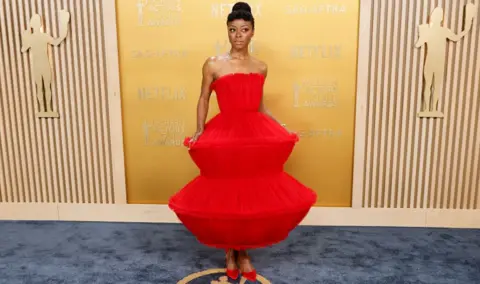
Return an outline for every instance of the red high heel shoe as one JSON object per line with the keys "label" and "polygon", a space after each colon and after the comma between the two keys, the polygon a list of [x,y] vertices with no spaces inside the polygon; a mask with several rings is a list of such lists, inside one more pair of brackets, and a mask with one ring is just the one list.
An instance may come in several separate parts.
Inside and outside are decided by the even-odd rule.
{"label": "red high heel shoe", "polygon": [[248,280],[251,281],[256,281],[256,270],[253,270],[249,272],[242,272],[242,276]]}
{"label": "red high heel shoe", "polygon": [[239,276],[239,270],[237,269],[226,269],[226,274],[230,279],[237,280]]}
{"label": "red high heel shoe", "polygon": [[[234,269],[230,269],[226,268],[226,275],[230,278],[234,280],[238,279],[240,273],[238,268]],[[235,257],[235,251],[232,251],[226,250],[226,267],[228,264],[228,259],[229,253],[234,253],[234,259]]]}
{"label": "red high heel shoe", "polygon": [[[240,266],[240,270],[242,270],[241,273],[242,277],[243,277],[250,281],[255,282],[256,282],[257,274],[255,269],[251,270],[253,271],[246,272],[241,269],[241,264]],[[244,257],[249,260],[250,260],[250,258],[245,252],[245,256]]]}

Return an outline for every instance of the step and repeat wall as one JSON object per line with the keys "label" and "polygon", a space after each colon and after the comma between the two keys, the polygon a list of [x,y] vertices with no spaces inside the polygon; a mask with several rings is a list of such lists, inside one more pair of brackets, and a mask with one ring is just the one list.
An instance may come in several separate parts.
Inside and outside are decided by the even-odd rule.
{"label": "step and repeat wall", "polygon": [[[226,20],[235,1],[153,0],[147,1],[117,1],[118,27],[127,186],[127,195],[129,203],[167,203],[170,196],[199,173],[183,144],[184,137],[194,133],[196,125],[196,104],[200,95],[201,69],[207,57],[225,54],[230,48],[228,40]],[[288,128],[299,133],[301,139],[285,169],[319,194],[318,205],[347,207],[351,205],[357,47],[359,0],[337,1],[295,1],[249,0],[255,20],[255,35],[250,49],[251,53],[269,65],[269,72],[265,88],[265,103],[276,118],[287,124]],[[218,113],[214,94],[210,105],[209,118]]]}
{"label": "step and repeat wall", "polygon": [[[417,0],[395,1],[356,0],[289,1],[251,0],[250,4],[256,21],[256,29],[250,52],[270,66],[265,88],[265,102],[274,115],[302,137],[284,169],[318,193],[318,207],[432,209],[480,209],[480,199],[480,0]],[[14,218],[26,209],[33,218],[44,213],[35,205],[111,205],[126,204],[165,205],[170,197],[199,173],[182,143],[184,137],[193,134],[196,124],[196,105],[200,92],[202,63],[209,57],[226,53],[229,49],[226,20],[234,1],[197,0],[51,0],[3,0],[0,7],[0,216]],[[219,112],[213,93],[210,106],[209,119]],[[61,212],[59,206],[51,208],[51,215]],[[79,216],[75,208],[69,213]]]}

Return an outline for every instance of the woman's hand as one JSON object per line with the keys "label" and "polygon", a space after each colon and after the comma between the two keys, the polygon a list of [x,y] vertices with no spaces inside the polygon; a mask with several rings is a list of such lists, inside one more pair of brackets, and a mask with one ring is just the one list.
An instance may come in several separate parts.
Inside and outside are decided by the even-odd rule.
{"label": "woman's hand", "polygon": [[201,130],[197,130],[191,138],[189,142],[189,148],[191,148],[191,147],[199,138],[202,134],[203,133],[203,129]]}
{"label": "woman's hand", "polygon": [[291,134],[296,134],[296,132],[294,131],[289,130],[287,127],[287,125],[282,123],[281,125],[280,123],[281,126],[285,128],[285,130]]}

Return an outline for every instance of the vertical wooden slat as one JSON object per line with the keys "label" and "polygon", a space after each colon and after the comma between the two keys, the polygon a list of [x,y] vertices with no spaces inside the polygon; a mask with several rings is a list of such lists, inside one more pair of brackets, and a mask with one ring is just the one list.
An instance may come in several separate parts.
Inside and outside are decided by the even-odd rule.
{"label": "vertical wooden slat", "polygon": [[[15,177],[20,175],[18,163],[18,159],[15,158],[18,154],[16,147],[18,140],[16,128],[16,113],[15,109],[10,109],[9,114],[10,114],[7,131],[10,135],[7,135],[8,145],[8,155],[9,159],[10,175],[12,186],[10,189],[10,198],[11,202],[18,202],[18,191],[21,186],[20,181]],[[5,54],[8,54],[9,58],[7,60],[7,76],[8,80],[7,84],[11,89],[16,89],[16,86],[14,78],[16,71],[13,55],[15,47],[14,47],[12,34],[7,32],[7,36],[5,39]],[[15,94],[8,94],[7,92],[8,98],[7,107],[16,100]],[[7,12],[5,15],[5,22],[11,22],[11,13]],[[5,8],[10,12],[10,3],[7,2]]]}
{"label": "vertical wooden slat", "polygon": [[[411,206],[411,208],[423,208],[424,193],[426,192],[424,176],[425,172],[427,151],[426,146],[427,145],[426,141],[430,139],[429,126],[430,120],[422,119],[421,120],[417,119],[416,121],[414,146],[414,158],[413,163],[414,167],[413,176],[414,174],[413,180],[416,181],[412,183],[414,187],[412,191],[413,196]],[[415,114],[421,109],[422,101],[422,95],[424,87],[423,66],[422,66],[425,59],[425,52],[420,52],[420,58],[415,62],[418,72],[416,76],[416,97]],[[433,0],[423,0],[422,19],[416,24],[419,25],[428,21],[429,15],[433,8]]]}
{"label": "vertical wooden slat", "polygon": [[87,151],[87,139],[85,134],[88,133],[87,127],[88,121],[88,114],[85,105],[88,98],[88,94],[85,71],[85,56],[83,48],[85,41],[85,36],[83,27],[84,21],[83,16],[82,1],[72,1],[72,11],[77,11],[73,14],[76,19],[73,23],[73,28],[77,36],[73,39],[74,49],[73,64],[77,67],[76,74],[78,77],[76,80],[77,91],[83,95],[77,97],[76,102],[76,107],[78,118],[76,125],[78,129],[79,137],[79,150],[80,173],[83,177],[80,189],[80,199],[82,203],[88,203],[89,195],[89,184],[90,174],[87,166],[88,162],[89,148]]}
{"label": "vertical wooden slat", "polygon": [[[430,129],[429,124],[432,120],[422,119],[417,119],[416,137],[417,140],[414,142],[417,147],[415,151],[415,159],[414,163],[417,167],[415,181],[415,193],[414,202],[411,208],[422,208],[424,198],[426,190],[425,183],[425,173],[427,152],[426,145],[430,138],[429,133]],[[424,87],[423,66],[426,56],[425,52],[421,52],[421,58],[416,62],[417,70],[418,70],[416,83],[417,87],[417,102],[415,112],[416,113],[421,109],[422,101],[422,95]],[[434,0],[424,0],[423,13],[422,17],[418,25],[428,22],[430,14],[434,7],[433,4]]]}
{"label": "vertical wooden slat", "polygon": [[[53,193],[53,202],[61,202],[61,196],[63,191],[62,174],[61,157],[60,146],[61,148],[60,120],[50,120],[49,130],[50,144],[50,153],[52,169],[52,180],[53,182],[51,186]],[[55,90],[62,90],[61,84],[61,80],[57,79],[60,70],[58,64],[59,58],[58,53],[64,52],[64,43],[61,46],[56,48],[55,53],[51,48],[52,68],[52,72],[53,106],[54,110],[60,113],[61,109],[61,100],[62,94]],[[47,7],[47,11],[49,11],[49,16],[47,16],[50,20],[50,34],[54,37],[60,36],[57,31],[58,19],[58,14],[55,8],[57,0],[51,1]]]}
{"label": "vertical wooden slat", "polygon": [[414,29],[410,28],[413,26],[416,15],[415,2],[410,0],[408,2],[408,20],[406,21],[408,29],[407,30],[406,45],[404,46],[406,54],[406,57],[404,62],[405,66],[405,70],[408,70],[405,75],[402,85],[404,86],[402,96],[403,96],[402,103],[402,111],[401,128],[402,128],[400,136],[400,154],[399,152],[400,160],[400,167],[398,183],[400,194],[398,194],[398,207],[402,208],[406,207],[408,196],[408,182],[406,174],[408,169],[407,166],[408,165],[407,150],[410,145],[406,139],[410,133],[409,128],[411,119],[409,110],[410,108],[410,94],[412,91],[409,82],[412,75],[412,66],[411,66],[413,54],[413,47],[415,40],[415,34]]}
{"label": "vertical wooden slat", "polygon": [[75,14],[76,19],[73,23],[77,36],[74,41],[75,48],[74,49],[74,64],[79,67],[75,75],[78,75],[77,82],[78,92],[83,94],[78,96],[76,101],[79,119],[77,122],[79,130],[79,144],[80,152],[81,174],[84,176],[81,189],[81,197],[82,203],[88,203],[89,197],[89,190],[90,172],[86,165],[89,164],[90,148],[88,145],[87,133],[88,129],[88,114],[86,104],[88,99],[87,90],[87,85],[85,71],[85,62],[86,58],[84,49],[85,31],[83,27],[84,23],[83,15],[85,12],[82,8],[82,1],[73,1],[72,10],[77,12]]}
{"label": "vertical wooden slat", "polygon": [[[68,192],[71,196],[69,201],[73,203],[80,203],[78,196],[81,189],[81,177],[79,172],[78,151],[69,151],[69,170],[71,178],[69,180],[69,184],[70,188]],[[67,86],[65,90],[72,94],[76,94],[75,83],[74,73],[75,74],[72,58],[73,43],[71,39],[65,42],[66,52],[62,56],[62,67],[65,71],[63,72],[65,81]],[[71,149],[77,149],[78,133],[76,125],[77,118],[76,105],[75,103],[76,97],[70,97],[66,101],[66,109],[70,114],[66,120],[66,130],[68,137],[72,137],[68,141],[68,146]],[[68,11],[72,11],[71,4],[67,0],[63,0],[62,4]],[[72,23],[69,30],[71,37],[75,37],[76,35]],[[73,14],[71,17],[71,22],[73,22],[75,18]]]}
{"label": "vertical wooden slat", "polygon": [[[472,196],[473,191],[471,186],[473,181],[471,177],[473,172],[472,165],[468,158],[473,152],[474,154],[473,148],[475,133],[475,114],[478,112],[477,105],[480,96],[476,96],[474,91],[475,85],[473,85],[479,77],[480,72],[475,72],[478,65],[476,61],[480,56],[470,56],[468,63],[468,74],[466,80],[466,94],[469,95],[467,104],[468,108],[468,119],[465,119],[463,123],[467,133],[466,136],[468,141],[464,142],[467,146],[463,149],[467,150],[462,154],[463,160],[462,166],[464,169],[462,178],[465,180],[463,191],[462,209],[471,209],[474,196]],[[478,37],[470,39],[469,50],[475,54],[479,54],[478,45]],[[478,17],[476,17],[472,25],[472,34],[475,35],[478,29]],[[478,11],[480,11],[480,7],[478,7],[477,14],[478,16]],[[477,6],[479,4],[477,0]]]}
{"label": "vertical wooden slat", "polygon": [[[119,103],[112,103],[108,95],[110,89],[119,91],[118,71],[118,59],[106,52],[116,48],[116,35],[113,37],[115,44],[107,43],[113,36],[107,36],[104,30],[116,34],[115,11],[103,12],[103,5],[115,7],[115,0],[87,0],[83,1],[65,0],[28,0],[24,1],[4,0],[0,4],[0,202],[75,203],[115,203],[114,195],[119,194],[119,200],[126,200],[124,191],[123,156],[121,124],[121,111]],[[62,9],[69,11],[71,16],[68,38],[58,46],[50,46],[48,50],[52,69],[52,91],[53,107],[61,116],[57,119],[37,119],[38,108],[35,79],[32,73],[32,51],[21,54],[22,43],[21,34],[28,26],[33,15],[40,14],[44,26],[43,31],[54,38],[59,36],[60,30],[58,12]],[[110,111],[116,114],[115,118],[110,117]],[[104,22],[106,14],[109,22]]]}
{"label": "vertical wooden slat", "polygon": [[[407,164],[407,181],[406,185],[408,190],[406,195],[407,199],[406,208],[414,208],[416,197],[416,180],[417,164],[415,163],[418,152],[418,144],[414,142],[418,141],[420,122],[416,118],[421,99],[420,93],[421,89],[417,81],[421,80],[422,73],[419,68],[420,66],[419,62],[423,62],[423,53],[416,50],[413,53],[413,59],[411,63],[411,75],[410,80],[408,83],[411,88],[410,98],[408,103],[410,108],[408,113],[409,119],[408,133]],[[414,20],[414,25],[410,28],[414,28],[416,27],[425,20],[426,11],[424,11],[424,0],[420,1],[415,1],[416,7],[416,16]],[[417,38],[415,33],[414,43],[416,42]]]}
{"label": "vertical wooden slat", "polygon": [[[420,174],[422,178],[419,184],[419,194],[420,198],[418,208],[428,208],[429,201],[431,192],[431,187],[430,174],[429,174],[432,170],[432,165],[433,155],[432,153],[434,145],[433,141],[435,141],[435,126],[443,121],[436,119],[422,119],[424,122],[425,129],[424,127],[423,131],[425,135],[422,141],[422,148],[421,148],[424,153],[423,157],[421,161],[423,164],[422,170]],[[429,0],[429,12],[427,12],[427,17],[424,21],[428,21],[430,17],[430,11],[433,11],[434,8],[439,6],[439,0]],[[423,78],[420,82],[421,86],[421,92],[423,92],[424,87],[424,83]],[[439,101],[444,101],[442,94],[444,93],[442,90],[439,96]],[[423,62],[419,62],[423,73]],[[436,107],[441,111],[441,103]]]}
{"label": "vertical wooden slat", "polygon": [[[388,107],[388,103],[391,97],[390,95],[382,96],[381,105],[381,114],[380,127],[379,129],[382,134],[378,139],[379,146],[378,151],[378,156],[379,162],[377,166],[378,168],[378,196],[377,200],[378,207],[384,207],[385,203],[384,203],[386,196],[386,189],[384,179],[387,171],[388,171],[386,162],[388,154],[386,150],[386,140],[388,136],[388,131],[387,127],[389,118]],[[380,90],[385,94],[389,93],[390,83],[389,79],[391,71],[391,54],[392,46],[391,41],[393,37],[389,36],[392,32],[391,23],[393,9],[392,8],[394,3],[391,1],[384,2],[384,8],[381,13],[385,15],[381,23],[383,29],[382,31],[386,38],[383,44],[383,50],[384,64],[381,72],[382,76],[380,80]]]}
{"label": "vertical wooden slat", "polygon": [[2,155],[4,159],[4,169],[7,182],[6,193],[6,202],[17,202],[14,194],[17,190],[18,186],[17,181],[15,178],[16,174],[15,169],[14,151],[12,147],[12,142],[14,143],[15,136],[11,126],[15,123],[11,120],[14,116],[14,109],[10,107],[13,102],[13,94],[8,91],[13,89],[12,82],[11,60],[9,46],[9,38],[10,32],[7,30],[9,19],[7,15],[11,12],[8,5],[3,7],[7,10],[2,14],[6,16],[0,18],[2,21],[1,31],[3,51],[2,55],[4,56],[4,72],[5,76],[4,78],[6,87],[4,96],[3,97],[3,111],[5,114],[4,125],[6,134],[5,137],[5,143],[3,148],[5,155]]}
{"label": "vertical wooden slat", "polygon": [[[65,198],[66,184],[64,176],[66,175],[65,168],[66,163],[65,160],[65,155],[61,154],[67,151],[64,141],[61,139],[65,134],[64,127],[58,123],[54,124],[55,139],[54,148],[55,150],[54,155],[56,167],[54,169],[56,188],[55,194],[56,202],[66,202]],[[53,64],[54,67],[53,72],[54,75],[52,84],[55,86],[55,90],[64,90],[63,80],[61,80],[61,73],[58,71],[62,70],[60,63],[61,62],[60,55],[65,52],[65,45],[64,43],[57,49],[61,52],[52,52]],[[51,30],[54,36],[59,36],[59,23],[56,19],[57,12],[62,8],[58,1],[53,1],[50,6],[50,17],[53,21]],[[61,115],[63,119],[65,119],[64,114],[65,114],[64,105],[64,96],[62,94],[54,96],[56,99],[56,109]]]}
{"label": "vertical wooden slat", "polygon": [[[447,51],[445,55],[445,81],[438,107],[446,116],[442,119],[420,119],[417,114],[421,107],[424,84],[423,69],[426,47],[417,50],[414,45],[418,37],[418,25],[426,23],[434,7],[443,7],[445,14],[444,26],[456,33],[461,32],[464,18],[464,5],[470,1],[437,0],[405,1],[372,1],[369,13],[360,10],[360,24],[370,23],[370,44],[359,50],[359,58],[367,58],[368,62],[359,63],[357,83],[369,87],[364,110],[361,104],[357,105],[357,126],[356,139],[355,157],[362,157],[362,162],[355,161],[355,179],[362,182],[354,182],[354,204],[360,204],[364,207],[478,209],[480,205],[480,161],[480,121],[480,105],[479,86],[480,82],[479,42],[478,16],[474,21],[472,30],[458,42],[446,41]],[[475,1],[480,15],[479,0]],[[368,9],[366,5],[360,5],[361,9]],[[364,177],[357,177],[361,171]]]}
{"label": "vertical wooden slat", "polygon": [[[116,47],[117,38],[116,37],[116,13],[114,0],[110,0],[101,2],[95,1],[97,14],[103,17],[106,22],[111,22],[111,24],[102,27],[101,21],[97,21],[97,41],[100,39],[105,38],[107,45],[103,45],[98,47],[99,61],[99,65],[102,66],[106,65],[110,68],[100,70],[99,75],[105,81],[107,77],[106,73],[112,72],[112,68],[118,68],[118,62],[110,59],[106,56],[111,53],[118,55],[118,50]],[[100,102],[103,111],[101,112],[102,118],[102,130],[105,137],[120,135],[122,133],[111,133],[109,123],[109,101],[111,96],[108,92],[108,90],[115,92],[117,87],[108,85],[102,85],[100,91],[102,100]],[[101,146],[104,163],[102,167],[108,171],[113,171],[111,165],[108,161],[114,160],[116,156],[111,156],[111,152],[107,149],[111,149],[110,140],[104,139],[102,142]],[[105,190],[102,197],[109,202],[115,203],[113,196],[113,190],[114,186],[111,178],[107,177],[105,180]],[[119,79],[117,79],[112,75],[108,80],[108,82],[116,81],[119,85]],[[112,151],[119,151],[115,149],[112,144]],[[108,48],[108,53],[104,53],[106,48]],[[114,44],[108,42],[114,40]],[[121,123],[121,116],[120,119],[118,123]],[[124,188],[125,192],[126,195],[126,188]],[[119,161],[123,163],[123,160]]]}
{"label": "vertical wooden slat", "polygon": [[[57,122],[52,119],[47,120],[43,120],[44,132],[43,136],[45,145],[47,158],[45,161],[45,166],[47,178],[48,196],[48,202],[57,202],[56,199],[58,188],[56,180],[56,173],[57,166],[55,156],[55,144],[54,140],[56,131],[55,126]],[[42,10],[45,17],[44,21],[46,33],[51,35],[52,37],[56,37],[56,35],[52,34],[52,25],[57,19],[56,15],[51,14],[49,7],[52,2],[44,0],[41,3]],[[55,71],[52,67],[51,73],[52,103],[53,110],[58,112],[57,98],[59,94],[55,89]],[[51,59],[54,59],[52,47],[49,47],[49,55]]]}
{"label": "vertical wooden slat", "polygon": [[[420,140],[420,153],[418,162],[419,166],[419,173],[417,181],[417,201],[414,208],[425,208],[427,202],[429,191],[429,184],[428,175],[425,174],[430,171],[431,148],[430,141],[434,141],[432,136],[433,132],[433,120],[429,119],[429,120],[422,119],[422,124]],[[429,0],[428,3],[425,17],[423,21],[427,21],[429,17],[429,11],[432,11],[436,6],[436,0]],[[421,95],[424,88],[423,79],[419,81],[419,90],[418,97],[422,97]],[[423,59],[418,63],[422,64],[424,61]],[[423,67],[421,72],[423,75]],[[420,104],[422,101],[420,99]],[[421,105],[417,108],[419,109]]]}
{"label": "vertical wooden slat", "polygon": [[[74,165],[73,154],[70,147],[72,147],[71,139],[62,139],[62,146],[64,170],[64,175],[69,175],[69,178],[64,178],[65,186],[65,199],[63,202],[67,203],[76,201],[73,198],[72,190],[74,186],[74,182],[72,182],[72,177],[74,177]],[[64,92],[73,93],[71,87],[69,80],[66,56],[68,56],[69,50],[69,41],[67,39],[64,44],[63,50],[60,54],[60,67],[56,67],[61,69],[61,80],[62,82],[61,87]],[[65,115],[61,133],[63,137],[72,137],[71,124],[71,115]],[[66,114],[71,112],[68,96],[62,96],[60,100],[62,103],[62,112]],[[59,4],[57,9],[67,9],[68,7],[66,0],[62,0]],[[69,32],[71,35],[71,30]]]}
{"label": "vertical wooden slat", "polygon": [[[25,81],[28,88],[25,91],[26,94],[32,94],[24,96],[27,98],[27,105],[29,125],[30,139],[31,158],[30,163],[33,163],[34,186],[31,190],[32,192],[32,202],[42,202],[42,182],[40,161],[39,160],[40,154],[38,150],[38,124],[35,119],[35,115],[37,108],[36,88],[33,77],[31,73],[32,69],[30,61],[30,57],[29,53],[23,53]],[[34,1],[25,1],[24,6],[25,17],[21,31],[25,30],[29,26],[31,17],[32,17],[34,8]]]}
{"label": "vertical wooden slat", "polygon": [[[379,188],[379,172],[380,168],[379,161],[379,147],[374,147],[373,150],[372,169],[373,167],[372,182],[372,196],[371,201],[374,207],[378,207],[379,194],[381,194],[381,188]],[[385,43],[382,41],[379,47],[378,54],[377,66],[376,68],[377,76],[375,84],[375,92],[382,93],[382,86],[384,71],[384,63]],[[376,121],[374,131],[375,135],[373,139],[374,143],[375,144],[371,146],[376,146],[381,138],[380,136],[381,124],[382,102],[384,98],[383,95],[375,100],[375,115]],[[379,29],[379,37],[383,39],[385,36],[385,26],[384,24],[386,16],[386,2],[379,1],[379,8],[378,10],[380,15],[378,23]]]}
{"label": "vertical wooden slat", "polygon": [[[440,136],[441,138],[440,163],[437,176],[436,177],[438,181],[438,187],[442,189],[446,187],[445,183],[446,173],[446,159],[448,139],[447,134],[448,128],[451,123],[442,123],[442,132]],[[450,86],[451,80],[449,80],[451,73],[448,71],[452,69],[453,59],[453,47],[450,43],[447,47],[446,56],[446,66],[445,73],[446,71],[444,90],[445,90],[444,94],[448,94],[450,90]],[[447,194],[447,190],[442,190],[439,193],[439,208],[445,208],[448,200]],[[451,98],[447,100],[445,96],[444,103],[443,111],[446,117],[450,122],[451,111],[450,113]],[[455,22],[452,17],[456,14],[449,12],[445,13],[444,25],[450,27]],[[445,7],[445,11],[449,11],[452,10],[452,5],[451,1],[446,1]]]}
{"label": "vertical wooden slat", "polygon": [[[439,137],[441,134],[441,127],[445,124],[440,121],[436,120],[431,128],[434,128],[433,133],[430,137],[430,140],[433,145],[431,156],[431,167],[427,171],[427,173],[430,173],[427,180],[428,199],[426,197],[426,204],[424,204],[424,208],[438,208],[437,202],[438,198],[438,194],[439,190],[437,188],[436,178],[440,173],[439,168],[439,149],[441,141],[444,141]],[[444,110],[445,101],[446,99],[444,96],[445,92],[443,92],[439,98],[438,107],[439,110]],[[436,6],[442,7],[446,8],[443,0],[441,0]],[[445,84],[443,88],[445,89]]]}
{"label": "vertical wooden slat", "polygon": [[[472,104],[471,100],[472,94],[467,91],[467,75],[472,67],[471,60],[473,57],[468,58],[469,46],[472,40],[472,36],[467,36],[458,43],[461,48],[461,67],[463,72],[460,73],[458,77],[459,91],[459,108],[458,117],[455,128],[458,130],[457,135],[460,139],[456,142],[458,143],[456,148],[461,148],[456,152],[457,156],[454,163],[455,175],[454,184],[457,188],[455,195],[455,209],[463,209],[465,195],[468,191],[465,186],[464,174],[466,170],[465,163],[466,148],[468,143],[469,125],[467,124],[470,114],[469,109]],[[461,13],[462,18],[463,20],[463,13]]]}
{"label": "vertical wooden slat", "polygon": [[[26,151],[20,151],[26,148],[24,129],[25,125],[22,119],[23,115],[22,111],[21,96],[15,95],[15,105],[19,107],[13,110],[16,114],[15,123],[16,134],[18,138],[18,142],[14,145],[15,149],[15,157],[18,166],[16,179],[19,179],[19,187],[17,193],[17,198],[16,202],[25,202],[26,193],[20,189],[27,187],[29,187],[28,182],[29,181],[28,177],[26,161]],[[11,71],[12,71],[15,77],[20,77],[22,72],[20,69],[21,67],[21,54],[18,52],[21,48],[20,37],[12,37],[9,42],[11,47],[13,47],[12,58],[13,62]],[[13,16],[11,19],[12,27],[15,34],[20,34],[18,17]],[[14,80],[13,85],[16,90],[23,90],[25,83],[21,80]],[[12,1],[10,8],[12,11],[12,15],[18,14],[17,3]]]}
{"label": "vertical wooden slat", "polygon": [[[46,167],[45,162],[45,156],[46,148],[42,138],[45,135],[42,132],[42,128],[43,122],[35,118],[35,114],[38,112],[37,91],[37,87],[35,81],[34,74],[32,73],[30,78],[32,87],[31,92],[35,99],[31,106],[32,106],[32,111],[33,117],[30,119],[34,119],[35,133],[35,147],[38,154],[37,161],[36,165],[40,182],[39,187],[38,199],[37,202],[48,202],[46,194],[47,190],[47,186],[44,172]],[[38,9],[39,5],[36,0],[31,0],[30,13],[31,18],[34,14],[39,14],[40,16],[45,15]],[[30,65],[30,72],[34,71],[33,70],[31,58],[29,61]],[[30,51],[29,53],[29,59],[30,57]]]}
{"label": "vertical wooden slat", "polygon": [[[96,162],[96,172],[98,176],[99,190],[96,191],[97,195],[97,203],[104,203],[106,200],[106,191],[107,191],[105,179],[106,174],[105,169],[102,165],[102,159],[104,159],[103,152],[103,141],[97,139],[94,149],[97,149]],[[102,100],[106,95],[102,91],[102,86],[98,80],[94,80],[94,92],[99,95],[95,95],[95,103],[96,107],[95,118],[95,133],[104,137],[109,137],[101,132],[104,130],[102,124],[105,120],[102,116],[103,105]],[[102,34],[98,32],[90,34],[92,44],[91,48],[95,51],[92,62],[93,64],[93,78],[100,78],[100,75],[102,66],[99,59],[102,58],[101,53],[97,52],[103,47],[99,43],[102,38],[98,36]],[[91,1],[90,14],[92,20],[92,24],[99,32],[101,29],[101,24],[102,16],[99,6],[101,1]]]}
{"label": "vertical wooden slat", "polygon": [[[6,129],[8,124],[7,120],[8,114],[5,110],[0,113],[0,150],[2,154],[0,157],[0,202],[9,202],[7,195],[9,185],[10,186],[9,182],[8,161],[5,154],[2,153],[7,152],[6,143],[6,137],[7,133]],[[6,81],[7,83],[6,75],[7,71],[6,64],[4,60],[4,54],[6,54],[6,50],[4,44],[1,44],[5,42],[5,36],[6,34],[3,29],[4,27],[4,19],[0,16],[0,37],[1,41],[0,46],[0,106],[3,111],[8,104],[7,103],[6,93],[7,87]],[[0,15],[3,15],[5,14],[4,5],[0,5]]]}
{"label": "vertical wooden slat", "polygon": [[398,139],[402,131],[403,125],[401,117],[405,108],[402,103],[404,88],[403,79],[404,81],[404,68],[407,55],[406,51],[407,49],[406,42],[407,44],[407,38],[406,27],[408,11],[408,1],[398,1],[395,10],[399,13],[395,27],[395,30],[401,30],[394,36],[399,39],[396,44],[397,50],[397,54],[399,54],[398,64],[395,73],[394,81],[396,86],[395,91],[394,105],[391,107],[396,107],[397,109],[395,113],[394,126],[395,131],[392,134],[393,145],[391,150],[393,155],[392,164],[392,174],[390,186],[391,193],[390,203],[390,207],[394,208],[399,206],[399,201],[401,197],[402,186],[399,182],[399,174],[402,165],[400,161],[402,156],[400,151],[401,143],[400,143],[402,139]]}
{"label": "vertical wooden slat", "polygon": [[[461,178],[461,172],[465,168],[460,168],[461,156],[464,151],[465,133],[462,134],[464,126],[462,122],[468,115],[465,111],[465,104],[464,102],[468,94],[465,93],[465,74],[468,69],[466,63],[467,49],[469,41],[469,36],[456,43],[457,49],[460,55],[460,59],[458,61],[458,68],[459,72],[455,78],[456,84],[455,90],[459,93],[455,118],[456,122],[454,127],[455,131],[455,140],[454,149],[459,149],[453,152],[453,157],[452,176],[451,185],[454,190],[452,204],[452,208],[458,209],[463,195],[463,181]],[[459,12],[459,19],[461,19],[457,32],[462,31],[463,21],[463,8]],[[463,0],[458,2],[465,4]]]}
{"label": "vertical wooden slat", "polygon": [[[82,18],[80,22],[82,23],[82,36],[83,40],[82,49],[83,54],[81,55],[84,60],[83,64],[84,68],[82,77],[85,78],[83,90],[84,90],[83,102],[85,103],[84,107],[85,127],[85,133],[92,133],[92,123],[95,118],[91,115],[95,113],[90,111],[94,95],[92,89],[93,85],[91,67],[91,56],[90,37],[87,29],[87,25],[93,23],[89,21],[89,13],[87,3],[89,1],[82,1],[78,10],[82,12]],[[86,174],[88,171],[88,197],[86,202],[90,203],[94,202],[95,189],[94,184],[94,158],[95,152],[92,148],[92,140],[90,135],[86,135],[85,140],[87,155],[86,165],[90,165],[87,169]]]}
{"label": "vertical wooden slat", "polygon": [[[465,95],[458,92],[458,77],[460,74],[460,60],[461,50],[458,43],[453,44],[449,43],[453,48],[453,64],[449,78],[450,83],[450,88],[448,89],[448,93],[454,93],[459,94],[451,97],[452,103],[450,107],[449,125],[448,134],[448,140],[446,156],[446,169],[444,174],[446,178],[445,185],[447,189],[446,194],[447,194],[445,202],[447,202],[445,207],[449,209],[454,208],[454,202],[455,198],[456,186],[452,181],[455,177],[454,175],[455,171],[453,163],[453,159],[455,154],[454,150],[457,144],[456,142],[459,138],[456,134],[455,124],[457,120],[458,106],[457,102],[460,95]],[[460,31],[462,26],[462,19],[460,10],[459,8],[463,5],[457,1],[453,3],[452,9],[452,13],[454,13],[453,20],[450,25],[453,32]]]}
{"label": "vertical wooden slat", "polygon": [[[101,120],[99,113],[100,110],[99,103],[98,89],[98,80],[94,79],[98,77],[97,71],[98,65],[98,57],[96,57],[97,49],[95,42],[95,33],[87,33],[88,43],[87,50],[91,50],[88,70],[89,78],[90,94],[91,98],[90,103],[90,109],[94,109],[95,111],[91,113],[91,126],[90,131],[93,133],[98,133],[99,129],[98,124]],[[91,140],[93,152],[92,170],[94,175],[93,182],[97,187],[97,191],[92,185],[92,191],[93,203],[101,203],[101,199],[100,196],[102,191],[104,191],[104,185],[101,184],[100,177],[101,171],[99,165],[99,152],[100,148],[98,143],[99,141]],[[95,10],[95,5],[93,1],[87,1],[86,3],[87,19],[91,26],[95,27],[96,19],[96,15]]]}
{"label": "vertical wooden slat", "polygon": [[390,92],[388,99],[388,112],[387,139],[385,149],[385,168],[386,168],[383,187],[385,192],[384,197],[384,207],[390,208],[394,204],[395,188],[393,188],[393,183],[394,171],[396,170],[395,157],[395,153],[393,139],[398,128],[394,126],[398,120],[395,120],[398,112],[395,103],[399,94],[397,92],[399,69],[400,69],[399,63],[401,59],[399,50],[400,24],[402,10],[399,1],[391,2],[390,26],[389,31],[392,36],[391,40],[392,44],[389,56],[392,63],[389,73],[389,83],[386,92]]}
{"label": "vertical wooden slat", "polygon": [[[34,190],[36,187],[35,177],[36,173],[35,163],[27,162],[26,170],[28,173],[28,188],[25,192],[25,202],[35,202],[36,195]],[[22,83],[23,87],[20,92],[29,93],[31,88],[29,72],[28,55],[26,54],[22,54],[19,60],[19,64],[23,70],[19,79]],[[24,119],[23,124],[24,124],[25,142],[25,151],[26,157],[32,157],[36,156],[32,143],[33,138],[32,123],[30,119]],[[29,3],[21,3],[17,2],[17,7],[19,15],[18,23],[19,33],[23,32],[24,28],[28,23],[28,17],[26,17],[26,12],[28,11]],[[30,117],[31,113],[28,106],[32,104],[32,100],[31,96],[21,96],[22,114],[23,118],[26,118]],[[22,44],[20,42],[20,50]]]}

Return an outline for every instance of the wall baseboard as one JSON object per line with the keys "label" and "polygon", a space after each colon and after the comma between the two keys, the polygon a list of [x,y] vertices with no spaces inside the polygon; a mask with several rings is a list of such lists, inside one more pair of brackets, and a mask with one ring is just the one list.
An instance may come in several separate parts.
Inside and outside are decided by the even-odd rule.
{"label": "wall baseboard", "polygon": [[[437,227],[460,228],[480,228],[480,210],[446,209],[383,209],[323,207],[314,207],[300,225],[325,226],[378,226],[401,227]],[[0,220],[40,220],[71,221],[118,222],[172,223],[179,223],[177,218],[167,205],[107,204],[84,204],[20,203],[0,203]]]}

